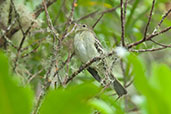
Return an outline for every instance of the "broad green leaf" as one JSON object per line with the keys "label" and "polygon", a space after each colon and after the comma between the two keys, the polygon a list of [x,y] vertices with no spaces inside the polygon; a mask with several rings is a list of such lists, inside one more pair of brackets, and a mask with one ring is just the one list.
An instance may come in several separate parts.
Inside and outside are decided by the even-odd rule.
{"label": "broad green leaf", "polygon": [[135,55],[131,54],[128,56],[128,60],[133,66],[133,73],[135,77],[134,79],[134,83],[137,89],[141,92],[146,95],[150,94],[149,92],[151,91],[150,88],[147,78],[146,73],[145,75],[146,70],[143,66],[139,59],[135,56]]}
{"label": "broad green leaf", "polygon": [[49,92],[45,98],[43,103],[41,107],[40,108],[40,114],[75,114],[88,114],[92,112],[92,108],[88,105],[88,99],[96,95],[99,90],[95,85],[86,83],[88,84],[83,84],[71,87],[64,89],[53,90],[49,91]]}
{"label": "broad green leaf", "polygon": [[154,65],[153,68],[153,72],[152,76],[150,80],[151,86],[155,88],[158,93],[163,101],[164,103],[165,101],[165,107],[164,105],[163,110],[167,110],[168,112],[166,113],[171,113],[171,109],[168,107],[171,107],[171,101],[170,97],[171,93],[171,80],[170,75],[171,77],[171,71],[168,66],[167,66],[163,64],[161,65]]}
{"label": "broad green leaf", "polygon": [[90,102],[90,104],[102,114],[111,114],[115,112],[112,110],[112,106],[111,106],[104,101],[99,99],[92,99]]}
{"label": "broad green leaf", "polygon": [[9,73],[9,67],[7,57],[5,57],[0,51],[0,114],[30,114],[31,112],[33,102],[33,94],[29,87],[22,87],[18,85],[16,80],[11,78],[15,78]]}
{"label": "broad green leaf", "polygon": [[171,73],[168,67],[164,66],[158,66],[152,71],[154,72],[151,78],[146,76],[146,70],[143,66],[141,61],[134,55],[130,54],[128,57],[129,62],[132,63],[133,67],[133,73],[135,77],[134,83],[138,91],[144,95],[146,99],[146,109],[148,113],[149,114],[169,114],[170,112],[171,103],[169,102],[171,101],[169,96],[170,94],[170,84],[171,82],[169,78],[170,78]]}

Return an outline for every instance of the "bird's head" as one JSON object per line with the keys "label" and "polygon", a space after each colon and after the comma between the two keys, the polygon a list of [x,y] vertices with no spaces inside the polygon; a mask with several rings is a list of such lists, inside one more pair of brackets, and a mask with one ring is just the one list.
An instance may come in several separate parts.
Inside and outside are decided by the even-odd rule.
{"label": "bird's head", "polygon": [[75,31],[76,33],[79,32],[83,31],[87,31],[92,30],[85,24],[77,24]]}

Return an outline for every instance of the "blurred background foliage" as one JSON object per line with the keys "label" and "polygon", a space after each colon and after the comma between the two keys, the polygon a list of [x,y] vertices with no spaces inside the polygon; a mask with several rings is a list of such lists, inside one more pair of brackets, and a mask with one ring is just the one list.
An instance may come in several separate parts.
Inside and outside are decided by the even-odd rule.
{"label": "blurred background foliage", "polygon": [[[100,84],[93,79],[87,71],[82,72],[67,85],[61,86],[70,75],[80,67],[81,63],[76,56],[70,57],[73,52],[73,48],[72,44],[74,33],[65,38],[57,55],[53,59],[53,36],[51,34],[47,24],[45,12],[42,12],[37,19],[34,18],[36,9],[38,9],[42,3],[42,0],[14,0],[15,5],[20,17],[21,24],[25,32],[33,20],[35,22],[26,38],[20,53],[20,57],[17,62],[17,66],[14,73],[11,72],[17,55],[17,50],[8,44],[6,48],[2,48],[2,51],[0,55],[0,102],[0,113],[5,114],[29,114],[34,109],[33,107],[36,100],[42,89],[43,79],[47,73],[51,60],[56,60],[54,69],[50,73],[50,77],[52,77],[53,73],[61,67],[66,62],[65,66],[59,70],[58,78],[53,80],[58,80],[57,89],[51,89],[47,93],[40,108],[40,113],[45,114],[78,114],[83,113],[87,114],[91,113],[112,114],[122,114],[127,113],[134,114],[171,114],[171,101],[169,97],[171,90],[170,89],[171,82],[170,78],[171,74],[171,52],[169,48],[164,50],[154,52],[136,53],[131,54],[123,60],[125,71],[123,74],[119,61],[115,64],[115,69],[118,79],[126,85],[134,78],[134,83],[127,88],[128,92],[128,95],[115,101],[117,97],[112,89],[107,89],[101,93]],[[126,19],[125,38],[127,44],[137,41],[143,38],[144,30],[148,20],[148,16],[152,5],[152,0],[128,0]],[[106,50],[112,50],[119,46],[120,46],[121,37],[120,8],[118,8],[114,11],[106,13],[94,29],[95,32],[98,38]],[[121,5],[119,0],[79,0],[74,4],[75,8],[72,20],[92,26],[100,16],[102,12]],[[48,9],[51,20],[59,38],[61,38],[66,28],[66,23],[70,15],[73,0],[56,0]],[[171,8],[171,4],[170,0],[156,0],[151,23],[147,34],[151,34],[155,29],[165,13]],[[10,4],[10,0],[0,0],[0,38],[8,26]],[[170,38],[171,34],[170,31],[153,38],[157,41],[163,44],[170,44],[171,40]],[[23,36],[21,30],[20,30],[8,38],[14,45],[18,47]],[[148,41],[133,48],[138,49],[147,49],[159,47],[152,42]],[[164,21],[158,31],[162,30],[171,25],[171,14]],[[83,16],[93,12],[96,12],[88,18],[80,20]],[[14,10],[12,13],[12,21],[16,20]],[[18,26],[17,22],[11,27],[14,28]],[[74,25],[70,25],[69,30],[70,31]],[[4,55],[8,56],[8,63],[6,58]],[[0,46],[2,41],[0,40]]]}

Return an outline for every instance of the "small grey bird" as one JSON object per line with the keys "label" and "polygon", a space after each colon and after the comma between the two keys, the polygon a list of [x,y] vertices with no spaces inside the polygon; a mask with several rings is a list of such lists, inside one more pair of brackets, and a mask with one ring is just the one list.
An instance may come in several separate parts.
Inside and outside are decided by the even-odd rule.
{"label": "small grey bird", "polygon": [[[91,60],[95,57],[104,56],[105,52],[101,44],[98,39],[97,39],[95,34],[92,29],[85,24],[78,24],[75,30],[74,45],[75,52],[78,57],[81,61],[83,63],[85,63]],[[115,90],[119,97],[123,95],[127,94],[127,92],[126,90],[121,84],[114,76],[109,70],[108,62],[104,57],[101,61],[93,63],[90,67],[87,68],[88,71],[96,80],[104,85],[105,85],[109,83]]]}

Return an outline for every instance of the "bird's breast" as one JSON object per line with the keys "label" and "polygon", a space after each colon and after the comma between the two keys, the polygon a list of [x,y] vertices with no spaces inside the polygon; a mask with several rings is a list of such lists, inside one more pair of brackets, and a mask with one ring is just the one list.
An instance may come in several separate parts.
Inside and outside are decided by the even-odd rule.
{"label": "bird's breast", "polygon": [[74,39],[74,46],[76,54],[80,59],[83,63],[85,63],[90,60],[97,56],[99,56],[99,55],[94,45],[94,40],[95,42],[94,38],[96,38],[92,35],[94,34],[83,32],[85,33],[79,34],[77,34]]}

